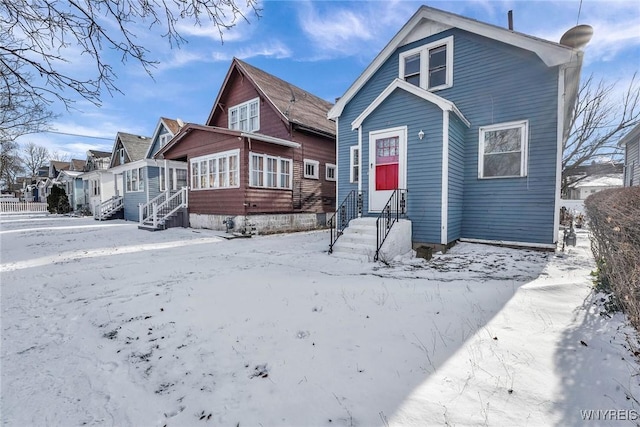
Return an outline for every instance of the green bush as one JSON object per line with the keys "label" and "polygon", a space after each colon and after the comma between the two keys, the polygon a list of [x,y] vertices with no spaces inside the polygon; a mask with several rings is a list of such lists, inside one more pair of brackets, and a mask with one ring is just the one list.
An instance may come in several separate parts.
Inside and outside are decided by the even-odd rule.
{"label": "green bush", "polygon": [[64,188],[56,185],[54,185],[51,190],[51,194],[47,198],[47,208],[50,213],[55,213],[62,214],[70,212],[71,208],[66,192]]}

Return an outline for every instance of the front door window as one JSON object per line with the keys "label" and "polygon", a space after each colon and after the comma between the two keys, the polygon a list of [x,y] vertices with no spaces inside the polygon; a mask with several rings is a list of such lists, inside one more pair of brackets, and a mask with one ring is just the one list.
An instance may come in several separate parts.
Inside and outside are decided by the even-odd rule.
{"label": "front door window", "polygon": [[376,139],[376,190],[394,190],[398,188],[399,156],[399,136]]}

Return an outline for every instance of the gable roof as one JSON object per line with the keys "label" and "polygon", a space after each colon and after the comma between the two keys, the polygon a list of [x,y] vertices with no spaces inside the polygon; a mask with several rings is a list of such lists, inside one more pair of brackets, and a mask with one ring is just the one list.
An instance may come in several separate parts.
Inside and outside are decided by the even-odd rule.
{"label": "gable roof", "polygon": [[197,131],[210,132],[227,135],[240,138],[246,138],[291,148],[298,148],[302,145],[296,142],[257,133],[241,131],[213,126],[209,126],[187,123],[180,130],[168,144],[163,147],[156,153],[155,158],[163,158],[164,153],[176,145],[190,133],[195,130]]}
{"label": "gable roof", "polygon": [[[120,141],[131,163],[132,162],[145,158],[146,153],[152,141],[149,137],[140,136],[123,132],[118,132],[114,144],[112,152],[115,152],[119,141]],[[111,161],[112,163],[116,157],[114,155]]]}
{"label": "gable roof", "polygon": [[470,123],[459,110],[454,103],[431,92],[416,86],[403,80],[397,78],[379,94],[377,98],[351,123],[353,131],[361,126],[364,120],[389,96],[397,89],[403,90],[421,98],[437,106],[444,111],[450,111],[457,115],[466,126],[470,128]]}
{"label": "gable roof", "polygon": [[335,137],[335,124],[327,118],[327,114],[332,104],[296,86],[234,57],[231,65],[216,99],[206,124],[211,124],[212,119],[217,106],[218,106],[228,84],[233,70],[236,69],[250,81],[256,89],[275,109],[279,114],[283,121],[297,125],[308,130],[316,131]]}
{"label": "gable roof", "polygon": [[152,158],[152,151],[154,148],[154,143],[160,134],[161,128],[164,127],[169,133],[172,137],[176,135],[185,124],[179,119],[175,119],[177,120],[161,117],[151,138],[151,142],[145,154],[145,158]]}
{"label": "gable roof", "polygon": [[619,148],[620,147],[624,147],[629,143],[633,142],[633,140],[639,138],[640,136],[640,123],[633,128],[624,136],[622,137],[618,143]]}
{"label": "gable roof", "polygon": [[69,170],[78,171],[83,171],[86,165],[86,160],[76,159],[71,159],[70,163],[71,163]]}
{"label": "gable roof", "polygon": [[[399,47],[449,28],[454,27],[533,52],[549,67],[576,62],[578,69],[578,77],[582,59],[582,52],[576,49],[556,43],[462,16],[425,6],[421,6],[418,10],[384,48],[329,111],[328,118],[334,119],[340,116],[345,106],[395,51]],[[433,33],[429,34],[419,31],[420,27],[430,23],[435,24]],[[575,83],[577,93],[577,79],[568,79],[571,84]],[[571,95],[573,88],[569,87],[569,94]]]}
{"label": "gable roof", "polygon": [[113,154],[111,152],[95,150],[91,149],[87,151],[87,155],[96,158],[104,158],[109,157]]}

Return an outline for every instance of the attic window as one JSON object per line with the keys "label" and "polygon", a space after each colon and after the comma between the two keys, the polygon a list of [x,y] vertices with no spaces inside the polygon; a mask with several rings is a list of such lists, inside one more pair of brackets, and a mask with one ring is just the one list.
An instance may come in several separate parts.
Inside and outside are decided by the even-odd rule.
{"label": "attic window", "polygon": [[260,127],[259,114],[259,97],[229,108],[228,116],[229,128],[230,129],[252,132],[258,131]]}
{"label": "attic window", "polygon": [[453,83],[453,35],[444,39],[440,40],[400,53],[399,58],[399,78],[404,80],[414,85],[427,90],[438,90],[452,87]]}
{"label": "attic window", "polygon": [[161,148],[162,147],[163,147],[168,143],[171,138],[170,134],[169,133],[165,133],[165,134],[160,135],[159,140]]}

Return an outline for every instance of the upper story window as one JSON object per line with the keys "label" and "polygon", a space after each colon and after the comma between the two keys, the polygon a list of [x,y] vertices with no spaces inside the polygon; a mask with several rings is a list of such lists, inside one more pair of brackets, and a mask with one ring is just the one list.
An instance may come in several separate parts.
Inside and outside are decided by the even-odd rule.
{"label": "upper story window", "polygon": [[163,147],[168,143],[171,138],[171,136],[169,133],[165,133],[161,135],[160,134],[159,140],[161,148],[162,147]]}
{"label": "upper story window", "polygon": [[337,168],[335,164],[326,163],[325,166],[325,180],[330,181],[336,181],[336,170]]}
{"label": "upper story window", "polygon": [[479,178],[497,178],[522,177],[527,175],[528,120],[519,122],[512,122],[480,127],[478,174]]}
{"label": "upper story window", "polygon": [[243,103],[229,108],[228,118],[229,124],[229,129],[233,129],[238,130],[252,132],[258,131],[260,127],[259,112],[259,97]]}
{"label": "upper story window", "polygon": [[453,35],[446,38],[402,53],[399,55],[399,78],[424,89],[429,90],[436,90],[448,88],[453,85]]}

